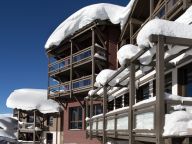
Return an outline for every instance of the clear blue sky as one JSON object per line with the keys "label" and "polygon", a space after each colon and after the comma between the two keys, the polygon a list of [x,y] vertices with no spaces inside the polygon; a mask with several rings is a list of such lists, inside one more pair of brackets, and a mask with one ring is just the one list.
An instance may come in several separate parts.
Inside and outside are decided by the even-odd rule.
{"label": "clear blue sky", "polygon": [[85,6],[96,3],[111,3],[126,6],[129,0],[0,0],[0,48],[1,52],[0,59],[0,113],[9,113],[13,110],[6,108],[6,100],[9,95],[14,89],[25,88],[47,88],[47,59],[44,48],[44,45],[47,39],[54,29],[65,19],[73,13],[79,9]]}

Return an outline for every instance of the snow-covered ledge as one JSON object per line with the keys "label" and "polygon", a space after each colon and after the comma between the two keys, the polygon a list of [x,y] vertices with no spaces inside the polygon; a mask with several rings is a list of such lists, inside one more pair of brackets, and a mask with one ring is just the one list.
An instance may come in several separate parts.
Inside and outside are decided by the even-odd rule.
{"label": "snow-covered ledge", "polygon": [[55,101],[50,99],[47,99],[47,90],[41,89],[17,89],[19,90],[14,90],[7,99],[6,106],[13,109],[19,109],[28,111],[33,110],[38,110],[42,113],[46,114],[47,113],[55,113],[60,112],[61,108],[59,104]]}

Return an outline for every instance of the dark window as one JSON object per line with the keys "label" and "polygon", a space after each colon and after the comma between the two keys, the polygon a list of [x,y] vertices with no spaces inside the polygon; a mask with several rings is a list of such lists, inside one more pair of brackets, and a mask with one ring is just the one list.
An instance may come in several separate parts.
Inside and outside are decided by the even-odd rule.
{"label": "dark window", "polygon": [[69,129],[82,129],[82,108],[80,107],[71,107],[73,108],[69,108],[69,121],[70,125],[69,123]]}
{"label": "dark window", "polygon": [[[165,75],[165,92],[170,93],[172,93],[172,72],[171,72]],[[154,80],[153,83],[153,95],[156,96],[156,80]]]}
{"label": "dark window", "polygon": [[[93,116],[96,115],[101,114],[103,112],[102,105],[100,104],[93,104]],[[88,117],[90,117],[90,105],[88,108]]]}
{"label": "dark window", "polygon": [[47,121],[47,125],[49,126],[53,126],[53,118],[54,120],[53,116],[48,116]]}
{"label": "dark window", "polygon": [[28,115],[27,120],[28,123],[33,123],[34,121],[34,116],[32,115]]}
{"label": "dark window", "polygon": [[116,103],[116,109],[121,108],[122,108],[122,97],[122,96],[115,99]]}
{"label": "dark window", "polygon": [[108,111],[112,111],[114,106],[114,100],[113,100],[109,102],[108,103]]}
{"label": "dark window", "polygon": [[149,83],[146,84],[140,87],[139,88],[136,92],[136,98],[137,102],[147,99],[150,97],[149,87]]}
{"label": "dark window", "polygon": [[192,63],[189,64],[183,67],[178,70],[178,83],[179,95],[185,96],[188,97],[192,97],[192,67],[191,65]]}
{"label": "dark window", "polygon": [[47,133],[46,138],[47,140],[47,144],[53,144],[53,134],[51,133]]}
{"label": "dark window", "polygon": [[124,96],[124,104],[125,108],[127,106],[129,106],[129,93],[126,93]]}

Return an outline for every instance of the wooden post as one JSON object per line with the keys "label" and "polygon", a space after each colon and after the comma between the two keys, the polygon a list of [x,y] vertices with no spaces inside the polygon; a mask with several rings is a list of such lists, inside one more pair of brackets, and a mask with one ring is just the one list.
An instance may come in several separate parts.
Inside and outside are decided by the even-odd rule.
{"label": "wooden post", "polygon": [[19,123],[20,119],[20,110],[18,110],[18,124],[17,137],[18,141],[19,139],[19,135],[20,129],[19,131],[20,127]]}
{"label": "wooden post", "polygon": [[[89,106],[88,100],[89,99],[85,98],[85,103],[86,109],[85,110],[86,118],[88,118],[88,104]],[[86,138],[88,138],[88,132],[87,128],[88,124],[87,126],[87,120],[85,120],[85,125],[86,123],[85,127],[86,133]],[[89,120],[89,127],[90,125],[90,118]]]}
{"label": "wooden post", "polygon": [[133,38],[132,40],[133,32],[133,24],[130,20],[130,44],[133,44]]}
{"label": "wooden post", "polygon": [[107,93],[107,88],[106,84],[103,88],[104,92],[102,93],[104,93],[103,98],[103,144],[106,144],[107,140],[106,135],[106,124],[107,124],[106,120],[107,106],[107,100],[108,102]]}
{"label": "wooden post", "polygon": [[156,143],[159,144],[164,144],[164,141],[162,136],[164,124],[165,118],[164,119],[165,114],[164,93],[164,37],[162,36],[158,36],[158,41],[156,49],[156,120],[155,118],[156,122]]}
{"label": "wooden post", "polygon": [[50,85],[50,73],[49,75],[50,69],[50,63],[51,65],[50,58],[50,54],[48,54],[48,76],[47,74],[48,78],[48,85],[47,96],[49,100],[50,91],[50,87],[49,89]]}
{"label": "wooden post", "polygon": [[73,81],[72,83],[73,77],[73,42],[71,39],[70,43],[71,41],[71,47],[70,60],[70,98],[72,98],[73,88]]}
{"label": "wooden post", "polygon": [[153,16],[154,6],[154,0],[150,0],[150,18],[151,20]]}
{"label": "wooden post", "polygon": [[33,130],[33,143],[35,144],[36,142],[36,134],[35,130],[36,124],[36,110],[34,110],[34,117]]}
{"label": "wooden post", "polygon": [[128,119],[128,123],[129,139],[129,144],[134,144],[134,139],[132,131],[133,129],[133,120],[134,120],[133,116],[133,112],[132,107],[135,103],[135,64],[131,63],[130,66],[130,77],[129,92],[129,106]]}
{"label": "wooden post", "polygon": [[90,139],[92,139],[92,132],[93,120],[92,121],[93,113],[93,96],[90,96]]}

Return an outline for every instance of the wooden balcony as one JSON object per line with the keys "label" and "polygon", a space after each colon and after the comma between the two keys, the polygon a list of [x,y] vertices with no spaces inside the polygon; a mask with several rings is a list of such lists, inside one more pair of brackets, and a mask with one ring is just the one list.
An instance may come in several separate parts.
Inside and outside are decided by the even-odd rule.
{"label": "wooden balcony", "polygon": [[87,75],[89,76],[85,76],[74,80],[72,80],[72,87],[71,89],[71,85],[70,81],[63,83],[57,85],[51,86],[48,88],[49,92],[49,97],[57,97],[70,95],[71,90],[74,93],[80,93],[86,91],[87,91],[92,87],[91,83],[92,85],[92,77],[91,75]]}
{"label": "wooden balcony", "polygon": [[[48,74],[51,76],[57,75],[64,72],[69,71],[71,67],[70,56],[69,56],[67,57],[66,57],[62,59],[49,64],[48,66],[49,70]],[[92,61],[92,57],[91,50],[92,46],[89,47],[84,49],[77,52],[73,54],[72,55],[72,67],[75,68],[82,65],[86,64]],[[101,54],[102,59],[103,61],[105,56],[106,50],[104,48],[97,46],[95,46],[95,54],[97,53]],[[97,56],[96,58],[98,58]]]}
{"label": "wooden balcony", "polygon": [[[111,138],[118,139],[122,139],[129,140],[129,133],[130,129],[128,123],[129,111],[129,107],[122,107],[124,108],[117,109],[117,110],[106,113],[105,117],[106,123],[106,128],[107,129],[103,130],[103,114],[97,115],[92,117],[94,118],[87,120],[87,133],[89,136],[90,132],[92,136],[97,137],[102,137],[105,130],[106,134],[106,137]],[[133,105],[132,111],[133,115],[132,124],[132,130],[133,136],[136,141],[151,142],[156,142],[156,126],[157,126],[156,122],[158,121],[155,116],[156,115],[155,104],[156,106],[156,101],[152,101],[150,102],[137,105]],[[173,106],[180,105],[191,106],[192,102],[188,101],[182,101],[184,102],[173,100],[166,100],[165,103],[165,110],[168,114],[169,113],[173,111]],[[173,136],[165,136],[162,138],[166,139],[174,137]],[[92,124],[92,128],[90,131],[90,127],[89,124]],[[184,137],[184,135],[182,136],[174,136],[175,137]]]}

